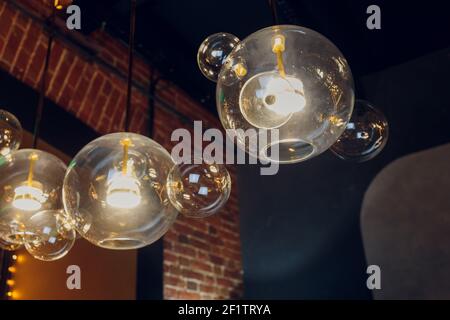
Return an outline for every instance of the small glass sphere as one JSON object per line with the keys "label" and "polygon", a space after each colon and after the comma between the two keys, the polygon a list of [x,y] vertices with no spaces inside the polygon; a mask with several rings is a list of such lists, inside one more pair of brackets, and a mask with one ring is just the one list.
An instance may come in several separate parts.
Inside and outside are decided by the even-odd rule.
{"label": "small glass sphere", "polygon": [[203,75],[211,81],[217,82],[220,71],[224,62],[228,55],[239,42],[239,39],[234,35],[227,33],[217,33],[212,35],[211,35],[204,40],[200,46],[198,51],[197,58],[198,65]]}
{"label": "small glass sphere", "polygon": [[5,240],[15,243],[22,243],[25,238],[30,239],[35,236],[29,225],[29,219],[38,212],[46,210],[60,210],[63,208],[62,197],[62,185],[67,167],[60,159],[46,152],[33,149],[23,149],[11,153],[1,159],[0,164],[0,233]]}
{"label": "small glass sphere", "polygon": [[33,215],[27,222],[28,229],[34,236],[30,239],[26,239],[25,244],[26,250],[36,259],[44,261],[54,261],[63,258],[68,253],[75,243],[76,238],[76,234],[75,230],[69,228],[63,223],[62,223],[64,215],[61,209],[58,211],[49,210],[39,212]]}
{"label": "small glass sphere", "polygon": [[370,160],[377,156],[383,149],[387,142],[389,134],[389,128],[388,123],[383,113],[378,109],[372,106],[369,102],[357,99],[351,120],[347,124],[344,132],[330,149],[335,155],[344,160],[362,162]]}
{"label": "small glass sphere", "polygon": [[0,236],[0,249],[2,250],[11,251],[15,251],[21,248],[23,244],[19,243],[11,242],[4,239]]}
{"label": "small glass sphere", "polygon": [[[238,44],[228,56],[222,68],[218,78],[216,97],[218,111],[223,126],[236,137],[236,144],[251,155],[264,160],[282,163],[294,163],[306,160],[318,155],[327,150],[341,135],[352,113],[354,101],[354,88],[352,74],[345,57],[327,38],[312,30],[298,26],[282,25],[262,29],[252,34]],[[252,145],[246,141],[250,138],[259,137],[258,146]],[[278,135],[267,134],[266,130],[276,130]],[[261,134],[265,135],[268,139],[261,139]]]}
{"label": "small glass sphere", "polygon": [[22,128],[20,123],[16,117],[10,113],[4,110],[0,110],[0,156],[4,156],[10,153],[10,152],[18,150],[21,142],[22,136]]}
{"label": "small glass sphere", "polygon": [[168,178],[167,187],[170,200],[177,210],[184,215],[193,218],[204,218],[212,215],[220,210],[228,200],[231,190],[231,179],[228,171],[224,165],[203,163],[201,164],[182,164],[172,170]]}
{"label": "small glass sphere", "polygon": [[163,147],[154,141],[141,135],[130,133],[114,133],[98,138],[87,145],[75,156],[70,165],[64,181],[63,192],[64,203],[66,211],[79,234],[92,243],[98,246],[109,249],[134,249],[146,246],[160,239],[168,230],[177,217],[177,211],[171,204],[167,196],[166,182],[170,171],[175,164],[170,155]]}

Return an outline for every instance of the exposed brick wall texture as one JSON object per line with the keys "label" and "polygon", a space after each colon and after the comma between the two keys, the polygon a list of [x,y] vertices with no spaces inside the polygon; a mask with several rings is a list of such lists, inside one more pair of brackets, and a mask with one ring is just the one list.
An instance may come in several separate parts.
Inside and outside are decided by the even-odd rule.
{"label": "exposed brick wall texture", "polygon": [[[243,292],[236,177],[236,173],[234,167],[229,167],[233,182],[233,191],[225,208],[213,217],[200,220],[188,219],[180,216],[172,228],[164,238],[164,298],[169,299],[225,299],[241,297]],[[82,55],[81,51],[63,39],[57,38],[52,49],[47,94],[48,98],[96,130],[100,135],[121,130],[123,126],[126,95],[126,85],[125,78],[112,73],[109,67],[113,67],[125,76],[127,67],[127,47],[122,42],[101,31],[97,31],[87,37],[74,31],[62,30],[70,36],[76,36],[78,40],[88,43],[102,63]],[[0,67],[31,87],[37,89],[43,71],[47,42],[47,35],[44,31],[41,23],[19,10],[8,1],[0,0]],[[185,92],[171,83],[163,81],[158,85],[157,95],[175,110],[194,120],[202,120],[205,126],[220,128],[220,124],[217,118],[202,107]],[[145,92],[149,87],[152,71],[143,59],[138,58],[135,64],[134,80],[142,90],[134,89],[132,100],[132,118],[131,131],[146,134],[147,130],[149,100]],[[172,132],[175,128],[186,128],[192,132],[192,124],[187,124],[166,110],[157,101],[155,110],[154,129],[154,139],[169,150],[175,144],[169,140]],[[33,14],[45,18],[49,13],[48,7],[43,6],[43,0],[16,0],[15,2]],[[63,27],[64,21],[59,19],[57,24]],[[34,109],[30,109],[30,117],[33,113]]]}

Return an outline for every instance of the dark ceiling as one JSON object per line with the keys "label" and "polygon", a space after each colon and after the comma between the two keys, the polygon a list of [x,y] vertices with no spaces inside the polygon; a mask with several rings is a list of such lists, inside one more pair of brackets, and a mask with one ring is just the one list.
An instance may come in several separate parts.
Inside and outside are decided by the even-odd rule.
{"label": "dark ceiling", "polygon": [[[301,25],[318,31],[326,36],[337,45],[348,59],[357,80],[361,76],[450,46],[450,19],[448,19],[448,1],[432,0],[418,4],[403,0],[390,1],[356,0],[274,0],[278,9],[278,18],[280,23]],[[214,93],[216,85],[204,78],[198,70],[196,62],[197,48],[204,38],[213,33],[223,31],[232,33],[242,39],[254,31],[272,24],[272,17],[268,0],[229,0],[225,1],[209,0],[182,1],[178,0],[139,0],[138,4],[137,21],[137,50],[162,71],[169,78],[183,88],[210,110],[215,111]],[[83,12],[82,31],[88,33],[102,26],[109,32],[127,41],[129,21],[129,0],[75,0]],[[373,4],[379,5],[382,13],[382,29],[374,31],[366,29],[367,7]]]}

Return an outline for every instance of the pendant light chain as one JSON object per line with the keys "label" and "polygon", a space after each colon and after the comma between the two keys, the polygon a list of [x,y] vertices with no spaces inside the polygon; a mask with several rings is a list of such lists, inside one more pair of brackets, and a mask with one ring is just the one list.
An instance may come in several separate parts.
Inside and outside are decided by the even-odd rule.
{"label": "pendant light chain", "polygon": [[47,86],[48,69],[49,69],[51,55],[51,51],[54,39],[54,24],[56,13],[55,7],[53,8],[51,16],[48,18],[49,32],[46,56],[45,60],[43,73],[41,78],[40,87],[39,99],[37,108],[36,113],[34,125],[33,140],[32,148],[36,150],[37,146],[40,132],[41,123],[45,101],[45,97]]}
{"label": "pendant light chain", "polygon": [[132,89],[133,77],[134,53],[135,30],[136,18],[136,12],[137,0],[130,0],[130,22],[129,39],[128,58],[129,62],[128,69],[128,73],[127,96],[127,100],[125,116],[125,131],[127,132],[129,131],[131,116]]}

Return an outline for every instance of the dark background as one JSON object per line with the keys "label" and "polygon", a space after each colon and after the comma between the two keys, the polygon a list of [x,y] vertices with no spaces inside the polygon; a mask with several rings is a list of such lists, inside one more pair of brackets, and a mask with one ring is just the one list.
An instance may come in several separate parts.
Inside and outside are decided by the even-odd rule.
{"label": "dark background", "polygon": [[[299,25],[316,30],[332,40],[348,60],[357,81],[362,76],[449,46],[450,29],[448,1],[436,0],[421,2],[402,0],[275,0],[279,23]],[[200,44],[208,35],[218,32],[229,32],[243,39],[259,29],[274,24],[268,0],[138,0],[136,38],[138,51],[150,62],[155,65],[168,77],[204,104],[211,111],[216,112],[215,99],[215,84],[203,77],[198,69],[196,60],[197,50]],[[129,0],[74,0],[82,8],[82,32],[89,33],[101,27],[128,42],[129,14]],[[382,13],[382,30],[373,31],[366,29],[367,7],[374,4],[380,6]]]}
{"label": "dark background", "polygon": [[387,165],[401,156],[450,142],[450,103],[448,98],[450,66],[450,50],[444,50],[413,61],[366,76],[361,82],[369,100],[382,109],[387,116],[390,126],[390,136],[387,146],[379,156],[367,163],[355,163],[342,161],[329,152],[304,163],[282,166],[276,176],[261,176],[258,168],[254,166],[243,166],[239,168],[239,181],[241,217],[241,238],[243,247],[245,298],[265,299],[270,298],[297,299],[371,299],[371,294],[366,287],[366,264],[360,229],[360,212],[364,194],[373,178]]}

